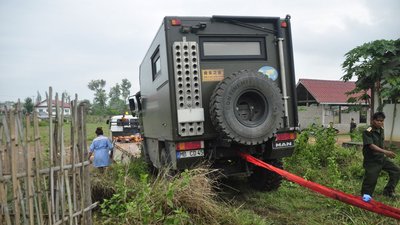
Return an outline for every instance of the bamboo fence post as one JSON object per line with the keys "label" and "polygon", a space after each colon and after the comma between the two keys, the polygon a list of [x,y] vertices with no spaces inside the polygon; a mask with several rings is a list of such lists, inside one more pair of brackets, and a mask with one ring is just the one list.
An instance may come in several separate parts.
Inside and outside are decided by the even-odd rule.
{"label": "bamboo fence post", "polygon": [[18,185],[18,193],[20,197],[20,201],[22,214],[23,222],[24,225],[27,225],[26,212],[24,199],[23,194],[21,188],[23,187],[20,185]]}
{"label": "bamboo fence post", "polygon": [[[77,189],[76,191],[77,182],[76,178],[77,170],[75,165],[77,157],[77,140],[76,138],[78,133],[77,126],[77,107],[78,97],[79,96],[75,95],[75,100],[71,102],[71,148],[72,152],[71,156],[72,170],[72,189],[73,197],[72,195],[73,205],[73,211],[75,212],[77,209],[77,195],[76,197]],[[78,220],[75,216],[74,219],[74,224],[78,225]]]}
{"label": "bamboo fence post", "polygon": [[38,207],[38,211],[37,224],[43,225],[42,224],[44,223],[43,220],[42,199],[41,201],[42,195],[41,185],[40,178],[40,174],[39,172],[41,168],[41,163],[40,142],[40,137],[38,121],[36,111],[34,111],[34,134],[35,140],[34,138],[35,144],[34,146],[35,150],[35,174],[37,197]]}
{"label": "bamboo fence post", "polygon": [[[59,129],[60,125],[59,116],[59,104],[58,93],[55,93],[55,119],[53,132],[54,136],[54,142],[53,151],[54,149],[53,158],[53,165],[54,167],[58,165],[59,161],[58,160],[59,147],[60,141]],[[59,174],[60,176],[60,171],[55,171],[54,178],[55,189],[54,187],[55,195],[55,199],[52,200],[55,202],[55,216],[56,220],[53,222],[56,223],[60,218],[60,193],[59,189],[60,185]]]}
{"label": "bamboo fence post", "polygon": [[19,196],[18,189],[17,170],[16,166],[17,158],[17,150],[16,146],[17,146],[15,134],[15,123],[14,113],[10,113],[10,125],[11,143],[10,147],[11,157],[11,168],[12,186],[13,192],[14,208],[14,212],[15,224],[20,224],[20,215]]}
{"label": "bamboo fence post", "polygon": [[78,141],[80,148],[80,162],[82,162],[82,166],[80,169],[80,190],[81,196],[80,194],[81,199],[80,200],[81,220],[81,224],[85,224],[85,213],[84,208],[85,210],[84,199],[85,194],[84,183],[84,175],[83,177],[84,172],[84,168],[83,164],[84,160],[84,153],[83,138],[84,140],[83,133],[83,125],[82,112],[82,108],[80,107],[78,107],[78,121],[79,119],[78,125],[79,129],[78,134]]}
{"label": "bamboo fence post", "polygon": [[69,180],[68,172],[66,170],[65,174],[66,172],[65,180],[67,195],[68,207],[69,205],[68,209],[69,219],[69,224],[72,225],[73,223],[73,211],[71,199],[71,194]]}
{"label": "bamboo fence post", "polygon": [[[6,196],[4,192],[3,181],[0,184],[0,224],[4,224],[3,219],[3,209],[5,205],[4,202],[7,204],[6,200],[5,202],[4,200],[4,196]],[[3,149],[1,145],[3,142],[3,127],[1,123],[0,124],[0,178],[4,179],[3,178]]]}
{"label": "bamboo fence post", "polygon": [[[26,163],[27,159],[26,150],[27,145],[24,134],[24,130],[22,124],[22,120],[23,116],[22,115],[21,104],[19,100],[18,101],[15,113],[16,114],[15,118],[16,134],[15,132],[18,149],[17,154],[18,154],[16,162],[18,163],[18,168],[21,168],[26,170],[27,168],[22,167],[25,165],[24,162]],[[25,225],[27,225],[27,214],[26,205],[24,200],[24,196],[20,182],[17,177],[18,185],[18,191],[20,196],[20,200],[22,215],[23,221]],[[24,184],[25,188],[25,192],[27,192],[28,187],[27,178],[25,174]],[[22,152],[23,156],[23,158],[22,156],[23,161],[21,161],[19,156]],[[26,193],[25,195],[26,197],[26,201],[28,201],[28,197]],[[18,169],[17,170],[17,175],[18,173]]]}
{"label": "bamboo fence post", "polygon": [[[64,188],[65,182],[64,184],[65,178],[64,167],[65,154],[64,143],[64,134],[63,130],[64,120],[64,100],[65,102],[64,94],[62,94],[61,101],[61,112],[59,118],[59,131],[59,140],[60,164],[60,169],[61,167],[60,174],[60,189],[61,217],[63,222],[64,222],[65,216],[65,208],[64,210],[65,202],[65,193]],[[68,171],[66,170],[65,170],[66,173]],[[58,107],[57,110],[58,112]]]}
{"label": "bamboo fence post", "polygon": [[[59,108],[58,101],[59,103],[58,97],[58,93],[55,93],[54,103],[55,107],[55,115],[54,119],[53,136],[54,141],[53,150],[53,167],[57,167],[59,162],[58,160],[59,146],[60,141],[59,140]],[[59,189],[60,183],[58,178],[59,176],[59,170],[55,170],[54,173],[54,190],[55,198],[53,199],[55,206],[55,219],[54,224],[58,222],[60,218],[60,213],[59,209],[60,205],[60,198],[59,193],[60,195]]]}
{"label": "bamboo fence post", "polygon": [[50,169],[49,174],[49,179],[50,185],[49,183],[50,193],[50,203],[51,205],[49,213],[49,224],[53,224],[56,220],[55,219],[55,212],[54,198],[55,200],[54,191],[54,178],[53,157],[53,147],[54,142],[52,132],[53,125],[52,118],[52,87],[49,87],[49,94],[47,95],[49,122],[49,147],[50,161],[49,165]]}
{"label": "bamboo fence post", "polygon": [[[0,187],[0,195],[2,207],[0,207],[4,210],[5,220],[7,225],[11,225],[11,221],[9,211],[7,199],[7,183],[6,181],[2,181]],[[8,124],[7,119],[6,121],[7,113],[5,113],[3,116],[2,120],[3,124],[1,128],[1,132],[3,133],[3,131],[6,138],[6,151],[9,147],[11,142],[11,138],[9,133]],[[7,152],[3,155],[3,152],[1,152],[0,165],[0,176],[2,179],[3,175],[3,157],[6,159],[9,158],[9,154],[6,155]],[[2,139],[3,135],[3,134],[0,134],[0,139]],[[5,107],[5,112],[7,110]],[[1,140],[0,144],[3,141]],[[2,222],[1,219],[0,222]]]}
{"label": "bamboo fence post", "polygon": [[30,116],[26,114],[26,133],[25,131],[26,137],[26,144],[25,153],[27,177],[27,196],[28,200],[29,216],[29,221],[30,225],[34,225],[34,209],[33,200],[34,196],[31,187],[32,184],[33,186],[32,177],[32,170],[30,145],[31,141],[30,134],[30,125],[31,127],[30,120]]}
{"label": "bamboo fence post", "polygon": [[[86,177],[83,179],[87,182],[85,182],[85,192],[84,201],[85,199],[86,206],[88,206],[92,204],[91,193],[90,172],[89,168],[90,164],[85,165],[85,174],[82,176]],[[82,113],[83,133],[83,148],[84,156],[82,162],[83,164],[88,160],[87,157],[88,152],[87,147],[87,141],[86,136],[87,138],[86,125],[86,120],[85,105],[81,103]],[[91,210],[88,210],[86,214],[86,224],[92,224],[92,215]]]}
{"label": "bamboo fence post", "polygon": [[[62,173],[63,178],[62,181],[65,182],[65,186],[67,194],[68,212],[68,216],[69,224],[72,225],[73,223],[73,219],[72,215],[73,215],[71,199],[71,195],[69,181],[69,170],[63,170]],[[64,130],[62,125],[61,128],[62,126],[61,132],[62,130],[61,153],[61,168],[64,168],[65,159],[66,151],[65,153],[64,138],[63,140],[64,134]],[[63,93],[62,98],[62,110],[61,119],[63,125],[64,123],[64,107],[65,97]],[[62,193],[64,193],[64,185],[62,185]],[[64,209],[63,211],[63,219],[64,217]],[[64,194],[62,194],[63,196],[63,201],[64,199]],[[72,136],[72,135],[73,134],[69,135]],[[64,203],[61,204],[64,205]]]}

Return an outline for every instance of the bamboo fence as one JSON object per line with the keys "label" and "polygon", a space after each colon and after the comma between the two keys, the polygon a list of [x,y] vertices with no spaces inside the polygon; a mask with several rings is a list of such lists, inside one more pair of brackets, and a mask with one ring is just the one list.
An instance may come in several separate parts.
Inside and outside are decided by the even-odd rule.
{"label": "bamboo fence", "polygon": [[[50,116],[48,129],[49,146],[42,146],[39,131],[39,122],[36,113],[32,115],[23,115],[20,102],[16,108],[11,110],[4,108],[0,113],[0,223],[9,225],[58,224],[92,224],[91,210],[96,207],[97,203],[92,203],[91,196],[89,161],[87,161],[87,152],[85,114],[85,106],[78,103],[77,94],[71,103],[70,132],[70,143],[66,147],[64,128],[64,104],[58,104],[65,101],[63,95],[60,102],[56,92],[54,101],[52,98],[52,90],[50,86],[47,96],[48,111]],[[55,116],[51,116],[53,109],[53,101],[56,104]]]}

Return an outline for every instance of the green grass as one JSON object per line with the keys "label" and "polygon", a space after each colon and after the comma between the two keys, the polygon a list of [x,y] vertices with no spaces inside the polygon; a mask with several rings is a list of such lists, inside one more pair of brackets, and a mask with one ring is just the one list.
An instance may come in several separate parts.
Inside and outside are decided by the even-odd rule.
{"label": "green grass", "polygon": [[[241,194],[245,196],[236,201],[234,205],[255,213],[266,218],[272,224],[294,224],[298,225],[321,224],[363,224],[367,225],[372,224],[400,224],[394,219],[386,217],[367,211],[346,204],[323,196],[291,182],[285,181],[280,189],[276,191],[267,193],[254,192],[245,188]],[[400,202],[391,200],[378,194],[374,199],[395,207],[400,207]],[[356,181],[352,182],[348,182],[349,188],[346,192],[352,193],[355,187],[360,187],[361,181]],[[382,188],[382,185],[379,185],[378,189]],[[382,179],[378,182],[383,183]]]}
{"label": "green grass", "polygon": [[[183,182],[177,178],[175,180],[167,179],[157,181],[149,178],[145,181],[141,180],[142,175],[148,174],[142,160],[138,159],[128,165],[113,165],[108,172],[107,176],[92,177],[92,186],[97,187],[96,191],[101,196],[102,190],[109,201],[109,206],[104,205],[102,209],[107,209],[109,213],[102,213],[99,209],[93,213],[95,224],[276,224],[294,224],[298,225],[321,224],[369,224],[400,224],[394,219],[363,210],[323,196],[291,182],[285,181],[277,191],[269,192],[258,192],[248,187],[246,179],[239,178],[221,182],[220,186],[221,190],[215,189],[216,196],[204,196],[206,201],[216,205],[214,213],[202,214],[192,210],[189,206],[195,203],[186,205],[175,198],[186,191],[186,185],[178,186]],[[337,145],[332,146],[330,134],[318,133],[313,143],[308,143],[308,139],[300,137],[297,144],[301,149],[296,150],[296,154],[285,161],[285,167],[288,171],[323,185],[337,189],[358,196],[361,185],[363,172],[361,151],[354,149],[344,149]],[[382,191],[387,179],[387,174],[381,174],[376,189],[374,199],[388,205],[400,208],[400,200],[393,200],[382,196]],[[87,140],[89,145],[95,136],[94,132],[97,127],[102,126],[106,136],[109,135],[108,125],[100,119],[87,123]],[[42,146],[48,141],[48,127],[44,126],[41,128]],[[65,124],[66,142],[69,143],[69,124]],[[190,186],[192,190],[201,192],[203,186]],[[161,209],[150,213],[143,211],[143,207],[150,209]],[[400,159],[396,157],[396,163],[400,164]],[[211,220],[206,216],[212,216],[216,220]],[[122,203],[120,202],[121,196],[125,196]],[[142,220],[144,215],[150,220]],[[123,206],[128,208],[110,208]],[[141,206],[139,211],[135,205]],[[177,186],[168,186],[175,183]],[[118,197],[112,197],[115,193]],[[140,210],[142,214],[137,214]]]}
{"label": "green grass", "polygon": [[[331,199],[288,181],[284,181],[281,187],[277,191],[269,192],[257,192],[247,186],[246,178],[235,178],[237,179],[221,180],[215,198],[203,197],[208,201],[216,201],[218,211],[211,214],[216,221],[210,223],[208,216],[201,216],[188,210],[183,212],[190,218],[178,224],[261,224],[303,225],[316,224],[359,224],[363,225],[376,224],[400,224],[396,220],[351,206],[336,200]],[[339,151],[347,151],[350,153],[344,159],[340,159],[341,177],[335,180],[331,180],[325,175],[329,173],[328,168],[321,168],[312,179],[316,182],[329,187],[339,186],[339,190],[352,194],[357,195],[361,186],[361,177],[351,175],[359,173],[350,167],[361,167],[361,152],[354,149],[339,149]],[[165,187],[174,182],[169,179],[154,182],[150,180],[148,184],[153,188],[144,192],[154,191],[159,195],[152,195],[151,203],[145,204],[159,204],[166,201],[168,190],[159,187]],[[137,169],[130,169],[133,173],[127,177],[121,176],[122,180],[131,179],[132,184],[124,186],[124,191],[145,190],[138,187],[138,174],[144,173],[142,161],[139,159],[129,166]],[[378,201],[396,207],[400,207],[400,201],[393,200],[382,196],[382,190],[387,177],[383,174],[379,179],[374,198]],[[119,220],[112,216],[98,213],[96,217],[96,222],[110,221],[102,224],[117,224]],[[136,215],[128,219],[133,222],[127,224],[142,224]],[[298,162],[298,166],[293,173],[302,173],[297,171],[306,171],[302,166],[301,162]],[[153,224],[175,224],[164,220],[156,222],[152,220]],[[117,183],[115,174],[105,179],[113,181],[108,183]],[[178,188],[173,190],[175,196],[185,192]],[[204,192],[201,187],[191,187],[199,192]],[[129,200],[133,202],[139,201],[135,198]],[[189,209],[184,204],[182,209]],[[171,211],[163,211],[166,213]]]}

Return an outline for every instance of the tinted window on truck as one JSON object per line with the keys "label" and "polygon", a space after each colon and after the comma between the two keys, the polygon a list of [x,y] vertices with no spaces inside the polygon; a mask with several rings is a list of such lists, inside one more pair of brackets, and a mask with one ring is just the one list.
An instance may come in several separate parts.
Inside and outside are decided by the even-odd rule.
{"label": "tinted window on truck", "polygon": [[157,47],[157,48],[154,52],[151,58],[152,64],[152,74],[153,82],[161,73],[161,67],[160,54],[159,47]]}
{"label": "tinted window on truck", "polygon": [[210,59],[266,59],[265,38],[259,37],[200,37],[201,53],[201,59],[205,60]]}

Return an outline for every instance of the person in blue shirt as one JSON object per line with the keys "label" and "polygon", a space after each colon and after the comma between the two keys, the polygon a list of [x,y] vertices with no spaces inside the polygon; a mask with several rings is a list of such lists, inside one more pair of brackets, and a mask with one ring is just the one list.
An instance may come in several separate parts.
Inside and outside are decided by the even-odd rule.
{"label": "person in blue shirt", "polygon": [[98,127],[95,132],[97,136],[93,141],[90,146],[89,159],[90,161],[90,157],[94,154],[94,158],[93,163],[94,167],[99,168],[101,172],[104,172],[104,168],[109,166],[111,162],[111,160],[113,156],[113,145],[109,138],[103,135],[103,131],[101,127]]}

